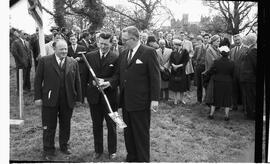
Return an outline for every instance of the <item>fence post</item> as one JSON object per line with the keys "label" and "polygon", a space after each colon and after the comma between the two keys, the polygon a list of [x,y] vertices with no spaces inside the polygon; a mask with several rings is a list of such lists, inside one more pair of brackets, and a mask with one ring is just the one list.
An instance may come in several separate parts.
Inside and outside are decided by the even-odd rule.
{"label": "fence post", "polygon": [[20,119],[23,119],[24,116],[23,113],[24,104],[23,99],[23,69],[19,69],[19,112],[20,116],[19,114]]}

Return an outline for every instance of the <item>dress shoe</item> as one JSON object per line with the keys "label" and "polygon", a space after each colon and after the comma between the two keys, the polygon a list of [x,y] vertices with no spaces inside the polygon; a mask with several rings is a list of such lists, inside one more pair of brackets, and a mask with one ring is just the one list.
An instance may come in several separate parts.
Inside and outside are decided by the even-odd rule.
{"label": "dress shoe", "polygon": [[51,152],[44,151],[43,154],[43,159],[46,161],[52,161],[54,159],[55,153],[50,151]]}
{"label": "dress shoe", "polygon": [[215,118],[214,117],[213,115],[209,115],[208,118],[209,119],[211,120]]}
{"label": "dress shoe", "polygon": [[68,155],[72,154],[71,150],[68,148],[63,148],[65,149],[60,149],[60,151],[64,154]]}
{"label": "dress shoe", "polygon": [[94,158],[95,159],[99,159],[102,155],[102,153],[94,153],[93,159]]}
{"label": "dress shoe", "polygon": [[229,118],[229,117],[226,116],[224,120],[227,121],[231,120]]}
{"label": "dress shoe", "polygon": [[118,156],[117,155],[116,153],[111,153],[113,154],[109,154],[109,159],[114,159]]}

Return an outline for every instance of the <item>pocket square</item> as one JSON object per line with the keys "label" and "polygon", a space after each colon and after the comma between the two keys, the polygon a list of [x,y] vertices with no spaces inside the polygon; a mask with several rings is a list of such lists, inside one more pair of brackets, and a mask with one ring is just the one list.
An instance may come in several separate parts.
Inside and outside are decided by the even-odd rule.
{"label": "pocket square", "polygon": [[143,64],[143,62],[141,60],[137,59],[136,62],[136,64]]}
{"label": "pocket square", "polygon": [[115,65],[111,64],[108,66],[112,67]]}

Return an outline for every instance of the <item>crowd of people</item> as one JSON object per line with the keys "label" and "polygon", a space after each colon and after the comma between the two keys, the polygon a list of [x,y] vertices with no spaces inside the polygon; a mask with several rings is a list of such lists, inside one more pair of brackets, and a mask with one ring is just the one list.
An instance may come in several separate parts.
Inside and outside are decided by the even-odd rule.
{"label": "crowd of people", "polygon": [[[229,110],[241,110],[250,119],[255,119],[256,79],[257,38],[255,34],[250,34],[244,37],[239,34],[233,36],[234,45],[222,34],[212,34],[203,32],[197,36],[189,35],[183,31],[177,32],[173,31],[158,31],[156,35],[152,32],[146,31],[140,32],[135,26],[130,26],[123,29],[119,35],[101,31],[89,33],[87,30],[81,31],[75,28],[69,31],[65,28],[60,29],[55,27],[51,29],[52,35],[45,42],[45,56],[41,57],[37,29],[36,33],[27,38],[26,32],[14,31],[15,38],[12,42],[10,50],[15,59],[17,70],[23,69],[23,86],[24,92],[31,92],[30,73],[33,59],[36,73],[34,87],[36,105],[42,107],[43,144],[44,156],[46,160],[52,160],[55,152],[54,140],[58,116],[59,120],[59,139],[60,149],[63,153],[68,155],[72,153],[69,147],[70,125],[73,109],[76,101],[89,104],[92,121],[95,150],[94,159],[99,159],[103,153],[103,120],[107,122],[108,138],[108,150],[110,159],[116,158],[117,146],[116,124],[110,119],[105,102],[81,54],[85,53],[87,61],[94,71],[99,80],[99,84],[104,90],[108,98],[113,111],[122,108],[124,121],[127,125],[124,131],[125,142],[127,153],[126,162],[149,162],[150,156],[149,132],[150,126],[150,111],[155,112],[160,101],[166,103],[172,100],[174,105],[186,105],[185,98],[190,90],[192,85],[196,86],[197,103],[209,106],[209,112],[208,119],[214,119],[214,112],[219,108],[225,108],[225,121],[229,121]],[[171,99],[169,91],[173,93]]]}

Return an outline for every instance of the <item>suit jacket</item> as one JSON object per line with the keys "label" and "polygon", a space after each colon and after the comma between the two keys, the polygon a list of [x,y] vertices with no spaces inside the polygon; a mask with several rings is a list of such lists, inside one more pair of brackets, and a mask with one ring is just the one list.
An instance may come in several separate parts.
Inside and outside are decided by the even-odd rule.
{"label": "suit jacket", "polygon": [[78,54],[78,52],[81,52],[86,51],[85,47],[78,44],[77,43],[77,47],[75,51],[75,53],[71,45],[69,46],[68,47],[68,52],[67,56],[74,58],[74,59],[78,57],[81,59],[78,61],[79,65],[79,72],[82,73],[85,69],[85,64],[83,60],[82,55]]}
{"label": "suit jacket", "polygon": [[229,56],[231,60],[235,62],[236,64],[240,64],[239,61],[240,63],[243,57],[244,56],[246,55],[248,48],[247,46],[243,45],[242,45],[240,49],[239,49],[237,53],[236,51],[236,45],[235,47],[231,49],[230,56]]}
{"label": "suit jacket", "polygon": [[38,56],[40,52],[39,41],[38,36],[35,34],[31,37],[30,42],[31,48],[33,53],[33,57],[35,60]]}
{"label": "suit jacket", "polygon": [[168,48],[173,49],[173,44],[171,39],[171,41],[165,40],[165,47]]}
{"label": "suit jacket", "polygon": [[235,52],[237,51],[236,49],[236,45],[235,47],[231,49],[230,56],[229,56],[232,61],[234,61],[235,65],[235,74],[234,74],[237,78],[241,75],[239,75],[240,71],[240,66],[244,56],[246,56],[247,50],[248,52],[248,47],[244,45],[242,45],[238,51],[239,52]]}
{"label": "suit jacket", "polygon": [[25,68],[32,65],[32,60],[31,53],[32,53],[28,42],[26,40],[25,43],[26,44],[25,46],[20,38],[18,38],[12,43],[11,47],[11,51],[15,59],[16,65],[18,69],[23,68]]}
{"label": "suit jacket", "polygon": [[241,82],[245,82],[256,83],[257,65],[257,47],[258,46],[254,45],[250,47],[247,52],[247,55],[244,56],[241,63],[240,68],[240,74],[239,72],[240,77],[239,77]]}
{"label": "suit jacket", "polygon": [[159,65],[164,67],[169,68],[170,64],[169,65],[169,61],[172,51],[172,49],[166,48],[165,46],[164,51],[162,55],[162,49],[160,48],[156,50],[158,59]]}
{"label": "suit jacket", "polygon": [[233,78],[234,70],[234,62],[229,59],[226,57],[222,57],[216,60],[215,60],[213,64],[209,70],[209,74],[212,75],[214,75],[213,78],[214,81],[225,82],[232,82]]}
{"label": "suit jacket", "polygon": [[118,56],[120,55],[118,54],[121,54],[124,50],[124,46],[118,45],[116,51],[112,45],[111,50],[111,51]]}
{"label": "suit jacket", "polygon": [[[100,52],[101,51],[97,50],[92,52],[87,53],[86,58],[89,64],[92,68],[96,75],[96,77],[101,78],[107,81],[112,78],[116,70],[118,56],[110,51],[108,53],[103,61],[100,58]],[[87,89],[87,93],[86,93],[88,100],[90,104],[97,104],[102,95],[95,85],[93,85],[92,81],[94,80],[92,75],[91,75],[89,71],[88,70],[87,77],[87,83],[88,81]],[[117,97],[117,92],[116,88],[109,87],[104,90],[104,91],[108,98],[110,103],[116,103]]]}
{"label": "suit jacket", "polygon": [[92,51],[96,48],[94,47],[93,46],[89,41],[82,39],[77,43],[80,45],[84,46],[85,50],[88,52]]}
{"label": "suit jacket", "polygon": [[114,76],[110,81],[111,85],[115,88],[119,82],[120,84],[120,107],[125,107],[127,111],[136,111],[148,109],[150,110],[150,101],[159,101],[160,83],[161,80],[159,66],[155,49],[144,45],[140,45],[129,64],[127,62],[127,56],[130,51],[126,50],[121,54],[119,56],[119,61],[117,70]]}
{"label": "suit jacket", "polygon": [[215,60],[221,57],[221,56],[218,50],[217,50],[211,45],[210,44],[206,51],[205,58],[205,71],[208,71],[212,65],[214,61]]}
{"label": "suit jacket", "polygon": [[[40,59],[39,62],[36,73],[34,85],[35,89],[35,100],[42,99],[43,102],[43,106],[54,107],[56,106],[59,98],[60,80],[60,69],[56,60],[56,59],[55,55],[48,55],[50,56],[45,56]],[[81,101],[82,97],[81,90],[81,85],[80,80],[78,63],[72,58],[70,57],[66,57],[65,62],[65,86],[67,98],[68,105],[70,108],[74,108],[75,101]]]}

